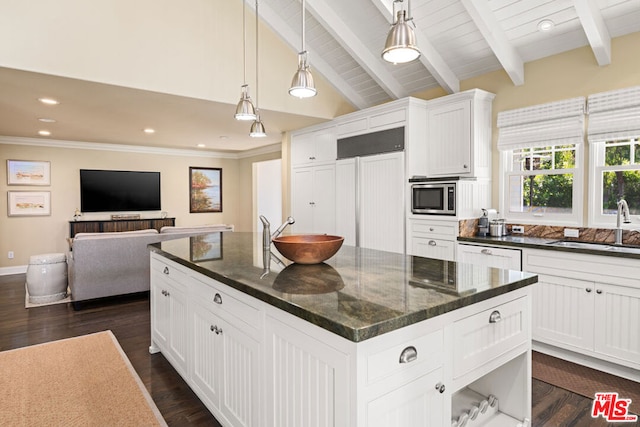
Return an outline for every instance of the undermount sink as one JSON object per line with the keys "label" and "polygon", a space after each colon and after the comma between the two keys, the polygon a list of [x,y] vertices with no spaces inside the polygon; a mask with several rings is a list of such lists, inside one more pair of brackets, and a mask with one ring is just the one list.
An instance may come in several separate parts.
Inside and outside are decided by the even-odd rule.
{"label": "undermount sink", "polygon": [[572,248],[596,250],[601,251],[605,251],[625,253],[636,253],[640,254],[640,247],[628,245],[615,245],[607,243],[589,242],[562,240],[550,242],[547,244],[554,246]]}

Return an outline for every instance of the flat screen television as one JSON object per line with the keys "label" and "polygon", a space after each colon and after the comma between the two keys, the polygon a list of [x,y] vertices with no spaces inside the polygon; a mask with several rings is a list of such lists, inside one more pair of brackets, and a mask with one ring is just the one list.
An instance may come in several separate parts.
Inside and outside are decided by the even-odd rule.
{"label": "flat screen television", "polygon": [[96,170],[80,169],[80,184],[81,212],[110,212],[133,211],[157,211],[161,209],[160,172],[149,172],[106,170]]}

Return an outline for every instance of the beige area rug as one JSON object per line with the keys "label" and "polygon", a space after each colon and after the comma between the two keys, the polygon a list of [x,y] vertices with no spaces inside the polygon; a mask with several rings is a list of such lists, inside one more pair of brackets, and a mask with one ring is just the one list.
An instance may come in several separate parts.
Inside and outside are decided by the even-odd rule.
{"label": "beige area rug", "polygon": [[166,426],[165,421],[111,331],[98,333],[0,352],[0,426]]}
{"label": "beige area rug", "polygon": [[617,392],[620,398],[631,399],[630,412],[640,415],[640,383],[606,373],[534,351],[532,355],[532,377],[539,380],[594,400],[596,392]]}
{"label": "beige area rug", "polygon": [[63,299],[51,302],[43,303],[31,303],[29,300],[29,294],[28,289],[25,282],[25,308],[30,308],[46,306],[50,305],[66,303],[70,303],[71,301],[71,294],[69,288],[67,288],[67,297]]}

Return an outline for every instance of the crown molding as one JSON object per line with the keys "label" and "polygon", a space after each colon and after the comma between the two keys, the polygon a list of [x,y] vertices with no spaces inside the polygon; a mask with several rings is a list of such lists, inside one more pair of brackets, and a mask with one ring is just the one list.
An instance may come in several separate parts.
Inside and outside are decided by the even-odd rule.
{"label": "crown molding", "polygon": [[0,144],[33,146],[91,150],[124,152],[129,153],[156,154],[162,155],[216,158],[233,159],[240,159],[274,152],[281,151],[280,144],[276,144],[236,153],[180,149],[175,149],[132,145],[100,143],[33,138],[18,137],[0,136]]}

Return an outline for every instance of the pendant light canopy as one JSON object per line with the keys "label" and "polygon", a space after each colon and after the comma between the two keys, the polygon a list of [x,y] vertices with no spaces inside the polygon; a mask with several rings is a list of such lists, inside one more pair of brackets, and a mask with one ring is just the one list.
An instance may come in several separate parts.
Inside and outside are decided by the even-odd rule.
{"label": "pendant light canopy", "polygon": [[392,25],[386,40],[385,46],[382,52],[382,58],[386,61],[394,64],[411,62],[419,57],[421,53],[417,46],[417,42],[414,30],[410,26],[408,22],[412,20],[412,17],[407,18],[407,13],[410,7],[409,0],[407,0],[407,11],[401,8],[396,12],[396,3],[403,3],[405,0],[395,0],[393,4],[393,15],[396,16],[396,20]]}
{"label": "pendant light canopy", "polygon": [[312,74],[311,74],[308,63],[307,52],[305,49],[305,13],[306,9],[305,4],[305,0],[302,0],[302,25],[301,36],[302,43],[301,50],[298,55],[298,69],[294,75],[291,86],[289,90],[289,94],[296,97],[301,98],[314,97],[317,93]]}
{"label": "pendant light canopy", "polygon": [[256,112],[255,120],[252,124],[250,130],[250,137],[267,137],[266,131],[264,125],[261,120],[258,107],[258,96],[259,86],[258,82],[259,70],[259,48],[258,43],[259,39],[258,32],[259,15],[258,8],[258,0],[255,0],[255,8],[256,16],[255,14],[256,36],[256,95],[255,114]]}
{"label": "pendant light canopy", "polygon": [[242,121],[255,120],[256,118],[255,108],[250,98],[248,90],[248,85],[246,81],[246,21],[245,14],[246,7],[243,0],[242,2],[243,14],[243,81],[244,83],[241,87],[241,97],[236,108],[235,118]]}

